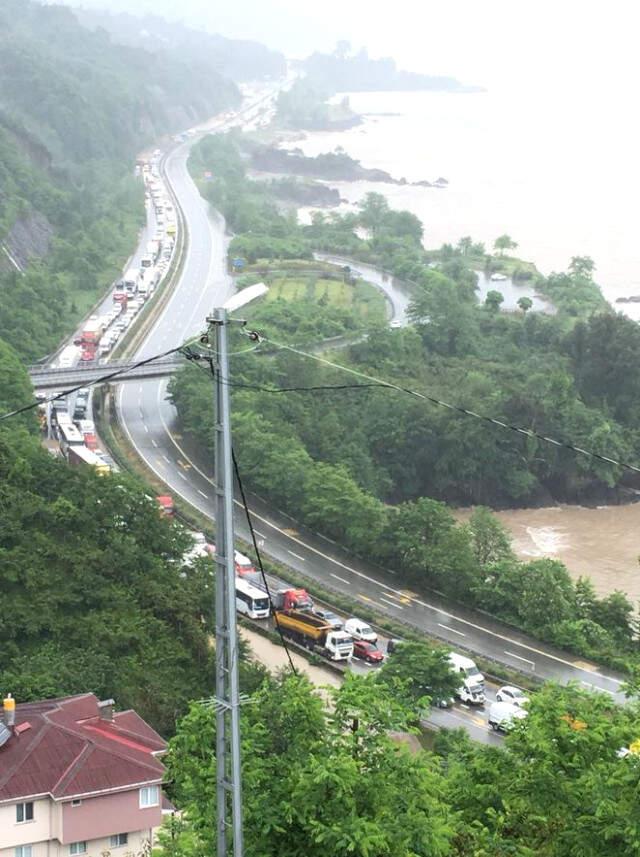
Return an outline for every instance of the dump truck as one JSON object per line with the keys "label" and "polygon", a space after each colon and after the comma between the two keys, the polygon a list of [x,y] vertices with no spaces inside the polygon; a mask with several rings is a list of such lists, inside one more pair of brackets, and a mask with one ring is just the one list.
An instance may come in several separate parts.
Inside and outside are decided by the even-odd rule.
{"label": "dump truck", "polygon": [[335,630],[331,624],[311,613],[299,610],[289,610],[285,611],[276,611],[275,616],[279,627],[283,635],[302,645],[306,648],[333,661],[349,661],[353,655],[353,640],[347,632]]}
{"label": "dump truck", "polygon": [[[313,607],[313,602],[305,589],[292,587],[271,578],[269,584],[269,592],[274,609],[285,611],[295,610],[306,611],[310,611]],[[267,591],[260,573],[246,573],[241,575],[253,585],[265,591]]]}

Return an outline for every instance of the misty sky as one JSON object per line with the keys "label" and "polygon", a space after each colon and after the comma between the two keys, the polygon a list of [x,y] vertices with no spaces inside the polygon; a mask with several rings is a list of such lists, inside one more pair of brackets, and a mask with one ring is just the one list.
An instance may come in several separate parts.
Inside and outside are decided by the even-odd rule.
{"label": "misty sky", "polygon": [[599,89],[621,84],[637,75],[636,46],[639,19],[635,3],[619,0],[507,0],[397,0],[391,3],[378,0],[210,0],[89,0],[74,0],[77,4],[133,11],[151,11],[230,36],[256,39],[297,57],[316,49],[329,50],[339,38],[348,39],[356,48],[366,44],[373,55],[392,55],[406,69],[456,76],[469,83],[526,91],[559,79],[567,93],[582,83]]}

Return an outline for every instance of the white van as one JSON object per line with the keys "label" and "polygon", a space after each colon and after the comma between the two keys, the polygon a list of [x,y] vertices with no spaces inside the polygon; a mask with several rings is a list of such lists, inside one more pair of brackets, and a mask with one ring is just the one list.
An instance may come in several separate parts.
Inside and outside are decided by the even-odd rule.
{"label": "white van", "polygon": [[378,637],[375,631],[364,621],[354,617],[347,620],[344,625],[344,631],[350,635],[355,639],[373,643],[377,642]]}
{"label": "white van", "polygon": [[529,713],[526,710],[507,702],[494,702],[491,706],[489,711],[488,722],[494,731],[500,730],[507,733],[514,725],[515,721],[525,719]]}
{"label": "white van", "polygon": [[455,652],[449,652],[449,660],[452,670],[460,679],[460,685],[456,693],[463,702],[468,702],[474,704],[483,704],[485,701],[485,694],[484,677],[473,660],[466,656],[461,655]]}

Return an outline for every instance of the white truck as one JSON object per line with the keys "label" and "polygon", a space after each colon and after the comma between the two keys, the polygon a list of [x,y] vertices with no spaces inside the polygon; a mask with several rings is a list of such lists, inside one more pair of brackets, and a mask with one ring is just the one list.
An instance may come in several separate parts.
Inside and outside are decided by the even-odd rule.
{"label": "white truck", "polygon": [[475,705],[482,705],[485,701],[485,694],[484,677],[473,660],[467,657],[454,652],[449,652],[449,660],[452,671],[459,676],[461,683],[456,692],[456,694],[461,701]]}

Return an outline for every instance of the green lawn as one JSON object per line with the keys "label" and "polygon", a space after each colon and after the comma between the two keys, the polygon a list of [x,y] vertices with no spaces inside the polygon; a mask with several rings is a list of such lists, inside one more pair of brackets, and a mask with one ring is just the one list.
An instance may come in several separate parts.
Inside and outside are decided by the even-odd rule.
{"label": "green lawn", "polygon": [[321,302],[331,305],[356,310],[363,320],[370,322],[386,319],[387,313],[386,300],[379,290],[370,284],[360,281],[353,285],[347,285],[337,280],[325,279],[285,277],[272,280],[265,300],[272,301],[279,299],[288,300],[300,300],[310,302]]}

